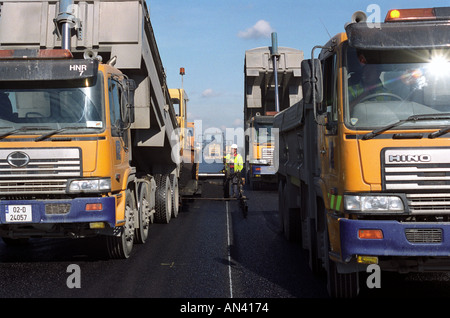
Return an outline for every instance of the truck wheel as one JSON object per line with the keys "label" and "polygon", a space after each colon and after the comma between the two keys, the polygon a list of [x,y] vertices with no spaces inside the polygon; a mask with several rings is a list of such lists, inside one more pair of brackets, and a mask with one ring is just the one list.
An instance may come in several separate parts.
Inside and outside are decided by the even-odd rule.
{"label": "truck wheel", "polygon": [[301,229],[300,216],[301,210],[296,201],[295,197],[297,192],[303,190],[296,187],[288,181],[283,184],[282,194],[283,194],[282,212],[284,235],[287,240],[291,242],[299,243],[301,240]]}
{"label": "truck wheel", "polygon": [[158,223],[169,223],[171,218],[172,210],[172,198],[171,193],[170,180],[168,175],[161,175],[157,177],[156,203],[156,207],[155,220]]}
{"label": "truck wheel", "polygon": [[278,183],[278,210],[280,225],[281,232],[284,233],[284,213],[285,205],[284,188],[284,183],[281,179]]}
{"label": "truck wheel", "polygon": [[175,175],[171,174],[170,177],[171,193],[172,207],[172,211],[171,215],[173,218],[177,218],[179,211],[180,199],[179,194],[179,190],[178,179]]}
{"label": "truck wheel", "polygon": [[136,243],[141,244],[145,243],[148,237],[149,228],[150,224],[150,215],[151,211],[150,202],[150,185],[146,182],[141,182],[139,186],[138,203],[138,208],[139,228],[135,229],[135,237]]}
{"label": "truck wheel", "polygon": [[136,206],[133,194],[130,190],[126,190],[125,215],[125,223],[123,227],[123,230],[120,236],[107,236],[107,246],[108,252],[110,257],[116,259],[125,259],[129,257],[131,253],[133,247],[134,239],[134,211],[136,210]]}

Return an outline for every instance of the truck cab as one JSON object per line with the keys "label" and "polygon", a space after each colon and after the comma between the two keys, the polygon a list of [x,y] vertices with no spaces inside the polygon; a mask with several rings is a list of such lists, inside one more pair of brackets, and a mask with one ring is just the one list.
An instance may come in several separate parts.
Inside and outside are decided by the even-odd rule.
{"label": "truck cab", "polygon": [[280,211],[285,232],[288,237],[300,232],[303,247],[309,251],[311,268],[316,273],[326,269],[330,294],[339,297],[356,296],[359,290],[358,274],[370,265],[380,266],[381,270],[402,272],[415,271],[447,271],[450,267],[450,256],[448,243],[450,183],[448,176],[450,165],[450,93],[449,8],[390,10],[383,24],[367,23],[364,14],[356,13],[354,21],[345,25],[346,32],[338,34],[323,46],[317,46],[312,50],[320,49],[319,57],[302,61],[302,78],[303,104],[277,115],[274,126],[280,129],[279,147],[280,163],[279,175]]}
{"label": "truck cab", "polygon": [[[172,149],[180,149],[179,125],[166,82],[166,77],[145,1],[108,1],[80,2],[71,0],[22,2],[14,0],[4,0],[0,4],[0,104],[2,108],[0,122],[0,235],[6,241],[36,237],[69,237],[106,236],[106,250],[112,258],[128,258],[134,242],[145,243],[151,222],[169,223],[172,217],[177,217],[180,205],[179,179],[181,167],[178,154]],[[196,176],[189,173],[188,179]]]}
{"label": "truck cab", "polygon": [[[125,224],[125,207],[124,202],[127,178],[132,173],[129,166],[130,154],[130,136],[127,130],[133,120],[133,98],[134,82],[125,78],[117,69],[94,60],[74,60],[68,50],[11,50],[3,53],[0,59],[0,106],[2,110],[0,120],[0,132],[2,145],[0,151],[3,162],[0,177],[1,206],[2,210],[0,232],[3,237],[16,238],[34,236],[67,236],[80,237],[110,231]],[[114,212],[120,203],[117,213],[104,213],[109,209]]]}

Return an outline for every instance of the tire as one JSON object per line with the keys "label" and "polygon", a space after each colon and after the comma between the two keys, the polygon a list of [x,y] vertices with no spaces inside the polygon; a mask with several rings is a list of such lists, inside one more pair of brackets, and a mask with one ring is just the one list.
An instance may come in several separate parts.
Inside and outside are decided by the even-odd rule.
{"label": "tire", "polygon": [[169,223],[171,218],[172,210],[172,198],[171,193],[170,180],[168,175],[160,175],[155,179],[157,179],[156,200],[155,223]]}
{"label": "tire", "polygon": [[107,248],[110,258],[117,259],[124,259],[128,258],[131,254],[134,242],[134,213],[136,210],[136,205],[133,193],[129,190],[126,191],[125,214],[125,225],[123,226],[123,230],[120,236],[107,236]]}
{"label": "tire", "polygon": [[177,218],[179,211],[180,205],[179,188],[178,179],[175,175],[171,174],[170,176],[171,194],[171,198],[172,210],[171,217],[176,218]]}
{"label": "tire", "polygon": [[295,197],[300,190],[288,181],[283,184],[282,194],[283,192],[283,201],[282,206],[283,210],[283,222],[284,236],[289,242],[300,243],[301,239],[301,217],[300,219],[301,209],[297,204]]}
{"label": "tire", "polygon": [[144,244],[148,238],[148,234],[151,221],[150,216],[151,211],[150,200],[150,185],[146,182],[141,182],[139,186],[138,193],[138,208],[139,228],[135,229],[135,242],[139,244]]}
{"label": "tire", "polygon": [[284,221],[285,215],[284,216],[285,204],[285,200],[284,193],[285,189],[284,182],[281,180],[279,180],[278,185],[278,207],[280,227],[281,232],[284,233],[284,229],[285,229],[284,225]]}

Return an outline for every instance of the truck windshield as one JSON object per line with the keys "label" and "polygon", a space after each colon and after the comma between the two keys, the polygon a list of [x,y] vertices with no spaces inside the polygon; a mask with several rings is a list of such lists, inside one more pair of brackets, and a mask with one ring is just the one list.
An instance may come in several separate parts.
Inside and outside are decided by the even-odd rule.
{"label": "truck windshield", "polygon": [[11,130],[15,133],[33,133],[33,129],[27,129],[35,126],[37,133],[42,134],[44,129],[53,130],[59,130],[70,133],[71,128],[79,133],[85,132],[90,133],[104,127],[104,118],[102,102],[101,76],[97,76],[95,84],[91,86],[83,86],[78,83],[48,81],[36,82],[0,82],[0,134],[5,134],[5,131]]}
{"label": "truck windshield", "polygon": [[450,112],[450,50],[403,50],[365,51],[348,48],[347,52],[345,76],[347,80],[345,118],[345,124],[351,129],[375,129],[418,115],[429,115],[430,120],[408,121],[396,127],[397,129],[435,128],[450,125],[450,120],[444,116],[431,116]]}
{"label": "truck windshield", "polygon": [[255,128],[254,133],[254,142],[263,143],[271,142],[274,141],[274,137],[272,134],[272,129],[273,125],[269,124],[255,123],[254,128]]}

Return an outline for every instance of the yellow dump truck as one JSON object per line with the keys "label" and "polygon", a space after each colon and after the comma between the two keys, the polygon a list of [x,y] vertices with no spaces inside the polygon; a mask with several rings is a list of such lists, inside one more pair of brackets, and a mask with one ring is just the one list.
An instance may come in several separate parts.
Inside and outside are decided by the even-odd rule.
{"label": "yellow dump truck", "polygon": [[0,38],[0,236],[8,243],[33,237],[70,237],[105,236],[108,253],[114,258],[128,258],[135,242],[142,243],[146,241],[150,224],[154,222],[167,223],[178,214],[179,204],[180,144],[177,118],[166,83],[166,78],[145,1],[31,1],[6,0],[1,2]]}
{"label": "yellow dump truck", "polygon": [[197,193],[198,187],[199,148],[194,145],[195,137],[195,127],[194,122],[188,122],[187,115],[187,106],[189,99],[185,90],[181,88],[169,89],[169,94],[177,116],[178,128],[178,133],[176,137],[180,145],[179,149],[180,167],[180,175],[179,180],[180,196],[191,196]]}
{"label": "yellow dump truck", "polygon": [[[303,52],[296,49],[284,47],[278,47],[274,38],[271,47],[262,47],[250,49],[245,52],[244,69],[244,91],[245,95],[244,102],[245,145],[245,176],[248,184],[254,189],[264,183],[277,183],[276,166],[274,160],[275,134],[272,129],[274,117],[277,113],[300,102],[302,96],[301,91],[297,90],[301,82],[301,72],[300,63],[303,58]],[[273,61],[275,57],[276,70]]]}
{"label": "yellow dump truck", "polygon": [[[450,8],[391,10],[383,23],[368,23],[364,13],[358,11],[345,27],[345,33],[338,34],[323,46],[314,47],[312,59],[302,61],[303,102],[276,115],[274,126],[281,130],[278,144],[279,162],[279,194],[280,214],[286,238],[301,240],[303,247],[308,251],[311,268],[316,273],[327,271],[329,294],[338,297],[357,295],[360,287],[359,273],[367,271],[367,266],[384,271],[408,272],[413,271],[448,271],[450,267],[450,81]],[[317,60],[313,57],[316,49],[320,50]]]}

